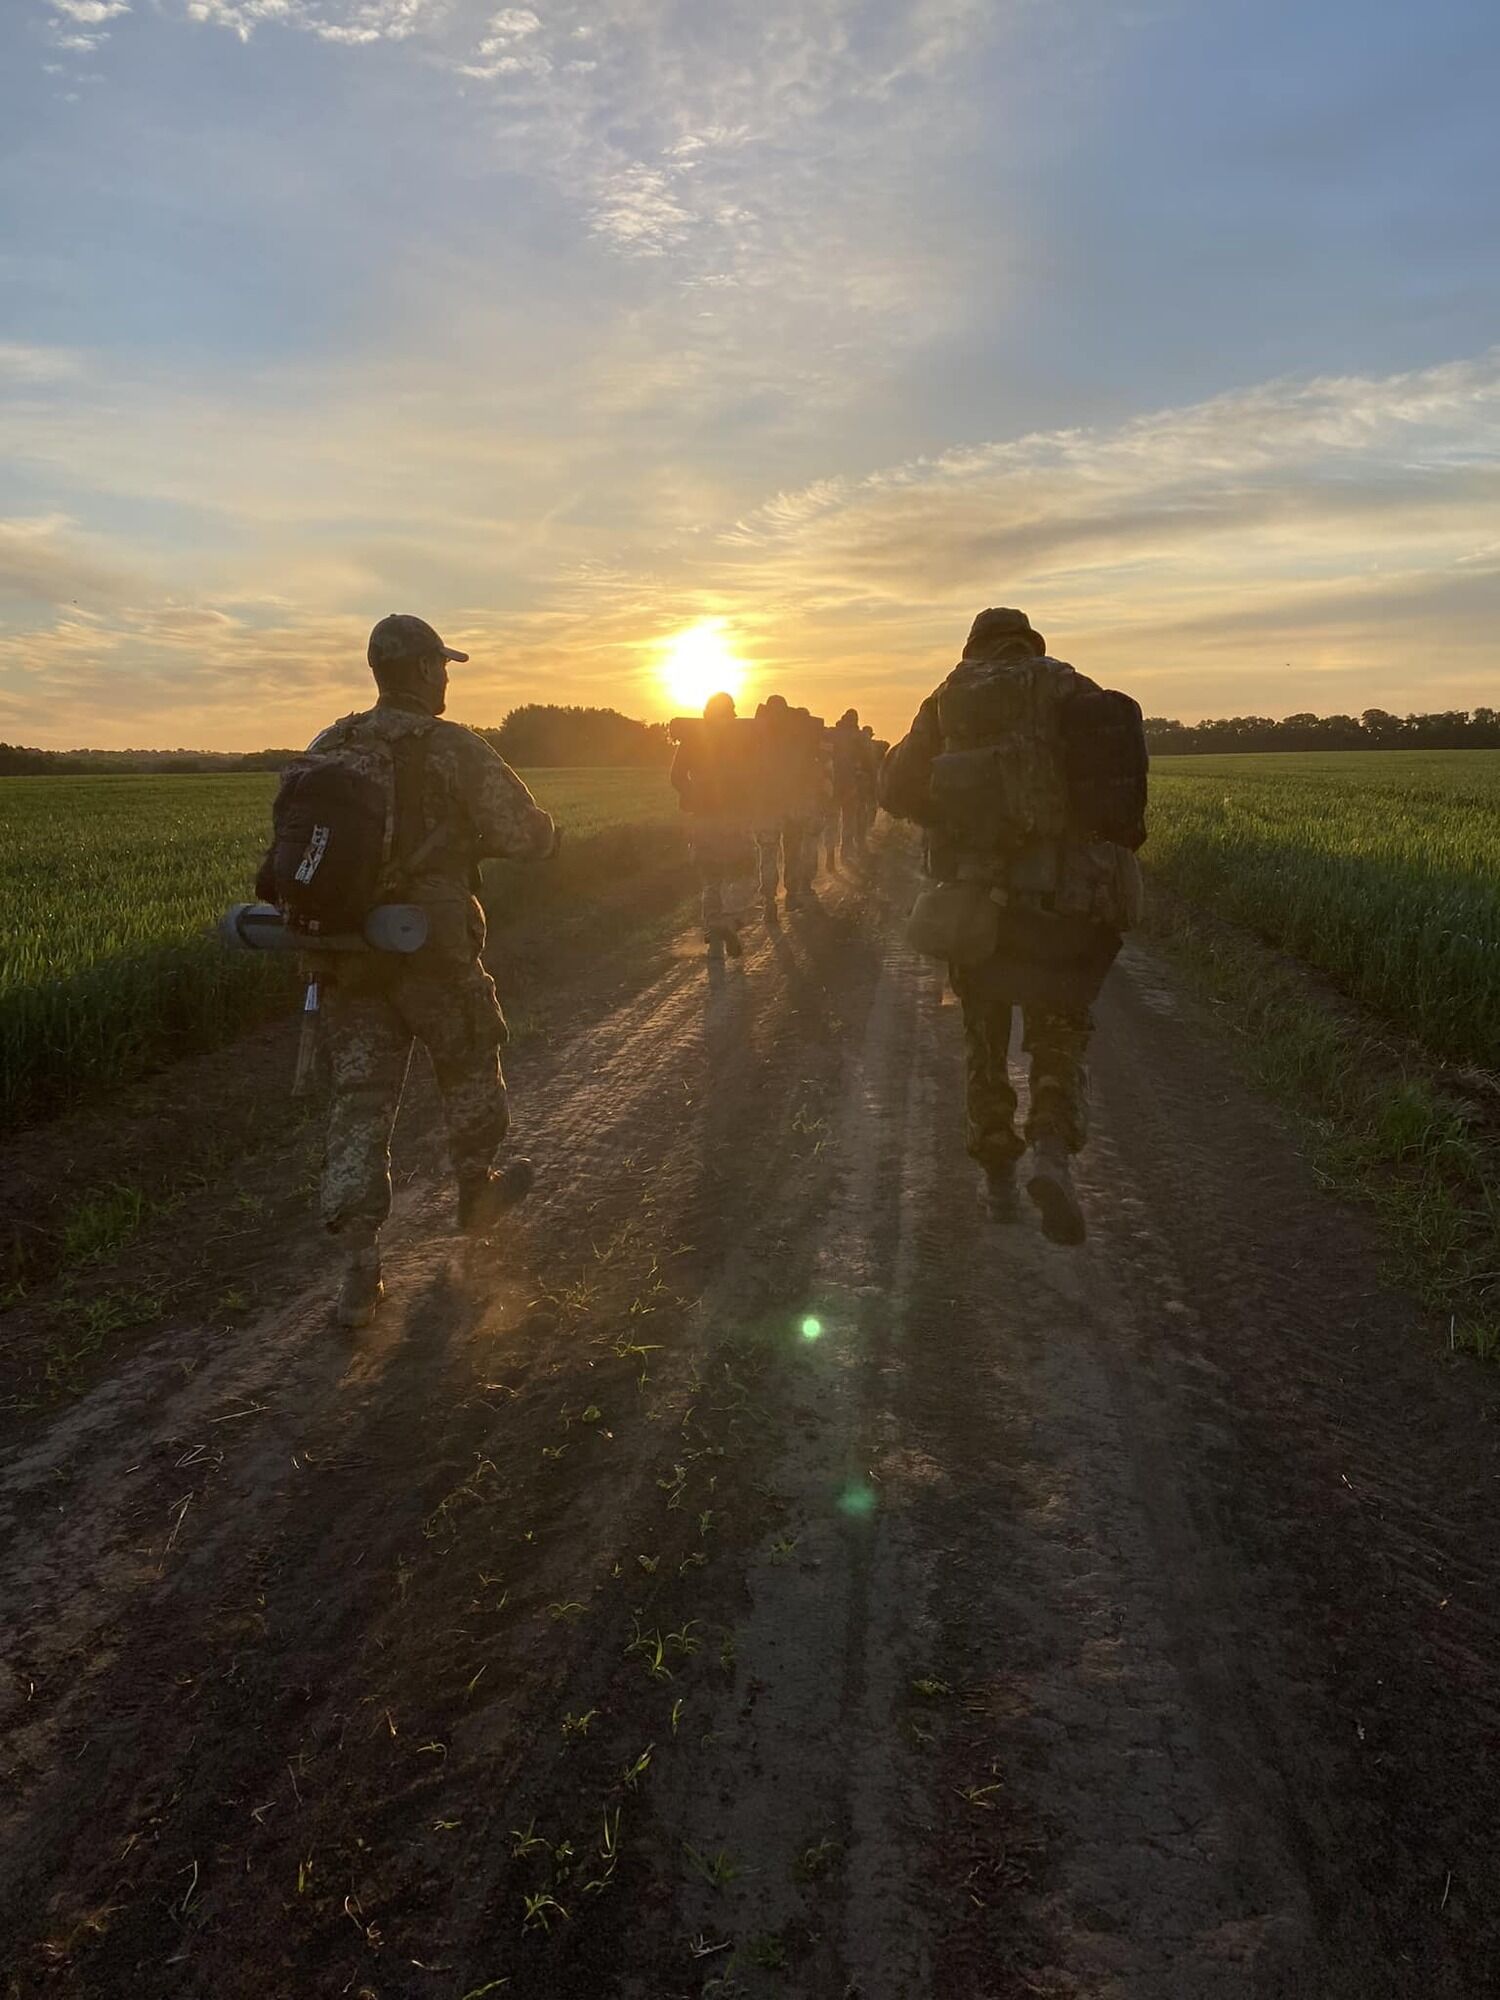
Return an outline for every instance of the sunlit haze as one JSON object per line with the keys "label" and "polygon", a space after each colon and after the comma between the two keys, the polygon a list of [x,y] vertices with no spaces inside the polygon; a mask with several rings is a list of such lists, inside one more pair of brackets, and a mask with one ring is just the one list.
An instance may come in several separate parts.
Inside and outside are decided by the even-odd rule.
{"label": "sunlit haze", "polygon": [[1493,700],[1500,591],[1500,13],[1489,0],[1145,0],[724,0],[694,8],[643,0],[9,0],[0,12],[4,249],[0,256],[0,738],[44,745],[252,747],[296,742],[368,697],[364,635],[389,610],[419,612],[473,659],[454,673],[450,713],[488,724],[522,701],[588,701],[659,719],[712,690],[711,634],[757,695],[777,689],[831,717],[852,702],[887,736],[956,657],[975,608],[1021,604],[1061,656],[1132,690],[1155,715],[1462,706]]}
{"label": "sunlit haze", "polygon": [[739,701],[746,692],[744,667],[733,652],[721,618],[703,621],[673,636],[664,647],[661,669],[662,686],[675,708],[685,712],[699,712],[712,694],[723,691]]}

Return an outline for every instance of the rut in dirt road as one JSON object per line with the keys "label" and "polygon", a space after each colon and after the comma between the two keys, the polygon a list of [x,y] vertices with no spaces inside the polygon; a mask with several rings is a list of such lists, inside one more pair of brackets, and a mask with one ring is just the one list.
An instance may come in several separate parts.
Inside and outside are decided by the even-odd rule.
{"label": "rut in dirt road", "polygon": [[1495,1390],[1484,1371],[1443,1354],[1410,1305],[1378,1284],[1367,1228],[1320,1191],[1280,1122],[1231,1077],[1222,1043],[1146,950],[1127,951],[1099,1009],[1095,1133],[1080,1176],[1092,1240],[1076,1254],[986,1220],[962,1146],[957,1012],[937,972],[898,941],[910,861],[894,841],[861,880],[822,884],[818,909],[754,940],[743,964],[707,974],[689,939],[625,1005],[578,994],[572,1032],[513,1065],[519,1136],[546,1167],[545,1188],[491,1262],[466,1256],[425,1173],[399,1200],[386,1313],[353,1344],[331,1335],[312,1233],[287,1249],[309,1287],[228,1343],[187,1326],[119,1362],[77,1405],[19,1434],[0,1484],[5,1661],[0,1887],[9,1995],[185,1996],[515,1994],[1005,2000],[1013,1996],[1474,1996],[1494,1989],[1500,1954]]}

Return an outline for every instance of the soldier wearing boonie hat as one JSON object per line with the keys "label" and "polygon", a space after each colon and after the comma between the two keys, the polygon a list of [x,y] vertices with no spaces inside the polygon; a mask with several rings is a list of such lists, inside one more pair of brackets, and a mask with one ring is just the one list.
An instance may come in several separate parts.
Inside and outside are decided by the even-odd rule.
{"label": "soldier wearing boonie hat", "polygon": [[[1085,1142],[1091,1003],[1129,925],[1139,916],[1139,874],[1133,850],[1144,839],[1145,749],[1137,705],[1047,655],[1046,641],[1020,609],[992,606],[975,617],[958,666],[920,708],[907,735],[883,760],[879,799],[888,811],[925,827],[931,889],[917,899],[907,934],[918,949],[946,960],[965,1023],[967,1149],[984,1171],[990,1212],[1001,1223],[1017,1219],[1017,1171],[1025,1155],[1024,1183],[1049,1239],[1070,1245],[1084,1241],[1086,1223],[1071,1177],[1071,1158]],[[1013,1017],[1019,1007],[1030,1063],[1025,1135],[1016,1131],[1018,1100],[1007,1063]]]}
{"label": "soldier wearing boonie hat", "polygon": [[467,664],[468,653],[446,644],[434,627],[413,614],[389,614],[368,635],[367,660],[380,694],[374,707],[345,717],[313,739],[307,758],[329,756],[394,793],[393,836],[421,857],[401,895],[427,912],[430,942],[409,958],[379,953],[347,955],[319,975],[332,1096],[320,1198],[324,1222],[346,1256],[336,1316],[347,1327],[368,1324],[383,1294],[378,1236],[391,1204],[389,1143],[414,1040],[427,1046],[444,1107],[461,1229],[481,1236],[530,1189],[534,1171],[526,1160],[495,1161],[510,1124],[500,1053],[508,1035],[493,981],[482,961],[486,922],[476,892],[484,859],[540,860],[554,855],[561,835],[518,776],[482,736],[443,717],[451,663]]}

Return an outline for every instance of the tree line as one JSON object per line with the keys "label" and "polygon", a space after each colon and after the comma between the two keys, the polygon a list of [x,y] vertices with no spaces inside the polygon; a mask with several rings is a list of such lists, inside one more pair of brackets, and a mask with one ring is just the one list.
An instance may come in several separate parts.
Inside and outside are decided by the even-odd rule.
{"label": "tree line", "polygon": [[197,775],[254,770],[280,770],[299,753],[289,749],[269,749],[247,753],[177,750],[45,750],[0,742],[0,776],[143,774]]}
{"label": "tree line", "polygon": [[1339,714],[1323,717],[1305,711],[1279,720],[1250,716],[1187,723],[1163,718],[1147,718],[1144,726],[1151,755],[1237,752],[1500,748],[1500,711],[1483,706],[1470,711],[1447,711],[1399,716],[1377,708],[1366,709],[1358,716]]}
{"label": "tree line", "polygon": [[672,755],[665,724],[640,722],[609,708],[528,704],[510,711],[498,728],[479,731],[514,768],[543,768],[561,766],[623,766],[646,767],[665,764]]}
{"label": "tree line", "polygon": [[[672,755],[665,724],[637,721],[612,709],[528,703],[509,712],[500,725],[477,731],[516,768],[665,765]],[[247,753],[177,750],[44,750],[0,742],[0,775],[200,774],[285,768],[300,753],[290,749],[270,749]]]}
{"label": "tree line", "polygon": [[[1221,752],[1500,748],[1500,710],[1484,708],[1398,716],[1374,707],[1357,716],[1298,713],[1279,720],[1252,716],[1186,723],[1166,717],[1145,720],[1148,745],[1153,756]],[[612,709],[528,703],[511,711],[498,727],[478,731],[516,768],[614,766],[663,767],[671,756],[665,725],[634,720]],[[51,751],[0,743],[0,776],[129,773],[199,774],[281,769],[299,753],[286,748],[237,753],[177,750]]]}

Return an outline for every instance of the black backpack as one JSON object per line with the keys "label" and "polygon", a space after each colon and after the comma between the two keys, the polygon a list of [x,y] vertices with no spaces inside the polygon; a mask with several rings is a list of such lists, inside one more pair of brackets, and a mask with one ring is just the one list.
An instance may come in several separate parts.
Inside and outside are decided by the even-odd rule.
{"label": "black backpack", "polygon": [[1077,693],[1061,709],[1062,760],[1071,815],[1083,837],[1110,842],[1134,851],[1145,842],[1148,760],[1141,708],[1132,698],[1118,691],[1098,689]]}
{"label": "black backpack", "polygon": [[396,894],[442,837],[442,828],[423,839],[421,805],[430,730],[424,729],[379,746],[357,743],[346,734],[288,769],[273,806],[273,836],[261,887],[282,911],[290,928],[306,935],[359,934],[372,907]]}

